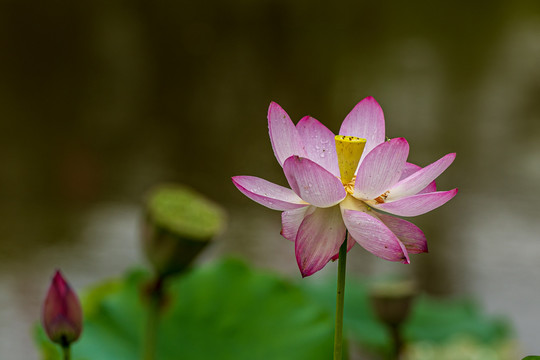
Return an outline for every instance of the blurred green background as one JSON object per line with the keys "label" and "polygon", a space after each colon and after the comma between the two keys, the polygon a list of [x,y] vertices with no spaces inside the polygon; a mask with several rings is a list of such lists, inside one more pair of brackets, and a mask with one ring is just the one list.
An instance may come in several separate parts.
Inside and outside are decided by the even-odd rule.
{"label": "blurred green background", "polygon": [[[143,195],[151,186],[164,181],[182,182],[223,204],[229,211],[230,228],[201,258],[200,262],[233,252],[261,267],[299,278],[292,244],[280,237],[279,213],[260,207],[237,192],[229,178],[235,175],[255,175],[285,185],[284,176],[272,153],[265,117],[270,100],[280,103],[296,122],[309,113],[336,133],[345,115],[365,96],[374,96],[384,108],[388,137],[406,136],[411,146],[409,160],[423,166],[450,152],[457,152],[457,159],[438,181],[439,189],[460,188],[458,196],[444,207],[413,220],[427,235],[431,254],[413,256],[411,266],[387,263],[356,247],[348,258],[351,277],[403,271],[415,277],[424,291],[443,296],[471,295],[484,305],[487,312],[506,315],[514,324],[523,354],[540,351],[536,336],[540,328],[540,289],[538,285],[540,242],[540,3],[536,1],[371,2],[255,1],[60,1],[0,0],[0,271],[0,357],[35,358],[36,354],[30,343],[29,327],[38,317],[41,302],[54,268],[61,267],[75,288],[79,289],[143,261],[139,246],[140,206]],[[336,271],[332,263],[319,276]]]}

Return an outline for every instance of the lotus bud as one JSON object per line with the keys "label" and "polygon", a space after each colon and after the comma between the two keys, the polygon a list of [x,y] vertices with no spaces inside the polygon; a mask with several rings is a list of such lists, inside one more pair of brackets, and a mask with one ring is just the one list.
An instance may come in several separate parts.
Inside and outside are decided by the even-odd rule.
{"label": "lotus bud", "polygon": [[42,318],[43,326],[49,338],[54,342],[66,347],[70,344],[78,339],[82,330],[83,315],[81,306],[78,297],[63,277],[60,271],[56,271],[44,302]]}

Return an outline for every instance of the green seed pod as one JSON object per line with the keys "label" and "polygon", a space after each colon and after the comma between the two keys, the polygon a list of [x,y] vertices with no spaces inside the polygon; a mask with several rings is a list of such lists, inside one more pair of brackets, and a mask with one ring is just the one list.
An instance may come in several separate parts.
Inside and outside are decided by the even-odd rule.
{"label": "green seed pod", "polygon": [[185,270],[194,259],[209,243],[213,238],[223,230],[225,221],[225,214],[221,207],[194,191],[182,185],[163,185],[155,188],[150,192],[146,200],[145,221],[143,236],[144,251],[148,259],[160,277],[171,275]]}

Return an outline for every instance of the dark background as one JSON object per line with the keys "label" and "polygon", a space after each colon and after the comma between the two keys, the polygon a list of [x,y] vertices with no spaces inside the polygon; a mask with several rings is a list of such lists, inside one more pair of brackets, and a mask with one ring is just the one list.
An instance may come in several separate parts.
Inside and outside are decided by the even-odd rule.
{"label": "dark background", "polygon": [[[285,185],[285,179],[273,155],[267,133],[266,112],[270,100],[280,103],[296,123],[303,115],[312,115],[336,133],[343,118],[363,97],[374,96],[384,109],[388,137],[406,136],[411,146],[410,161],[424,166],[450,152],[458,152],[456,162],[438,179],[439,189],[460,188],[459,194],[447,206],[413,220],[427,233],[430,255],[413,256],[411,267],[384,263],[357,247],[352,251],[350,270],[353,277],[403,271],[415,277],[424,291],[443,296],[472,295],[490,312],[507,316],[515,325],[523,351],[540,353],[534,334],[538,333],[540,290],[534,280],[540,272],[539,254],[540,126],[540,5],[537,1],[367,2],[260,1],[22,1],[0,0],[0,276],[0,348],[6,355],[25,354],[35,356],[29,342],[29,325],[39,317],[39,304],[55,267],[63,268],[77,289],[122,272],[128,266],[143,261],[137,244],[141,200],[150,186],[163,181],[183,182],[221,203],[229,212],[230,227],[200,261],[230,253],[298,279],[292,245],[279,236],[279,214],[249,201],[231,185],[231,175],[255,175]],[[331,264],[325,272],[334,276]]]}

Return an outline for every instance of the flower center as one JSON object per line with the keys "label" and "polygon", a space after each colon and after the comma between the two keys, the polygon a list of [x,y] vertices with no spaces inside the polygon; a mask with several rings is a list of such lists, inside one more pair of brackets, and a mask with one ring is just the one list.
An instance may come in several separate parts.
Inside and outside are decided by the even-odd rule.
{"label": "flower center", "polygon": [[342,182],[347,192],[353,194],[349,190],[354,190],[354,179],[356,170],[364,149],[366,141],[366,139],[351,136],[337,135],[335,136],[336,150],[338,159],[338,163]]}
{"label": "flower center", "polygon": [[354,192],[354,188],[356,177],[357,176],[353,176],[353,177],[348,183],[344,184],[343,184],[345,189],[347,193],[352,195]]}
{"label": "flower center", "polygon": [[347,194],[346,198],[340,203],[340,206],[342,210],[348,209],[353,210],[364,212],[368,212],[372,211],[369,205],[365,202],[357,199],[352,196],[351,194]]}

